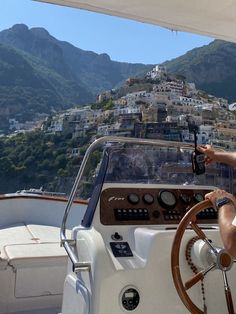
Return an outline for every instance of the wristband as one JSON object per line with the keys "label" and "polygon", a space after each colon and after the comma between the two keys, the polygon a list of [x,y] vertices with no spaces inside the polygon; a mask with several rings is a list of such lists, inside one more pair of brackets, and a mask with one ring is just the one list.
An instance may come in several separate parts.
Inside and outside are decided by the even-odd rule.
{"label": "wristband", "polygon": [[216,208],[218,209],[224,205],[230,203],[232,203],[232,200],[230,198],[226,197],[220,197],[222,198],[217,198],[215,202]]}

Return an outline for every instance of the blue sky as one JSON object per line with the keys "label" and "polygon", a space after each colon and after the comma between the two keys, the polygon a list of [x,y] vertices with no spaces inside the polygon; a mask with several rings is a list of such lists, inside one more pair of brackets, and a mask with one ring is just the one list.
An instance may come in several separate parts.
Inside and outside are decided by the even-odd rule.
{"label": "blue sky", "polygon": [[29,0],[0,0],[0,30],[8,28],[17,23],[23,23],[30,27],[43,27],[47,29],[49,33],[58,39],[70,42],[77,47],[99,53],[106,53],[110,56],[112,60],[129,62],[136,63],[134,62],[157,64],[175,58],[196,47],[200,47],[212,41],[211,38],[179,32],[177,33],[155,26],[137,22],[76,9],[57,6],[44,3],[40,3]]}

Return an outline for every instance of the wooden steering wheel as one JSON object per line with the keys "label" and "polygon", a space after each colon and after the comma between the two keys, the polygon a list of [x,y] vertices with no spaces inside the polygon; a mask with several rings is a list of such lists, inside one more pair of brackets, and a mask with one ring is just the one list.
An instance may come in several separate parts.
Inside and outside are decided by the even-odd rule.
{"label": "wooden steering wheel", "polygon": [[[223,274],[226,300],[228,311],[229,314],[234,314],[234,308],[230,289],[227,278],[226,271],[230,269],[232,265],[233,261],[232,257],[223,249],[222,250],[218,250],[213,246],[204,233],[196,223],[196,215],[203,210],[209,208],[213,206],[209,200],[205,200],[197,204],[190,209],[185,215],[182,219],[178,226],[172,246],[171,257],[171,267],[173,280],[178,294],[180,298],[189,311],[193,314],[205,314],[202,310],[192,302],[186,291],[198,282],[203,279],[206,274],[213,268],[217,268],[221,270]],[[206,269],[201,271],[195,275],[189,280],[184,284],[183,283],[180,271],[179,260],[180,248],[183,236],[186,228],[190,225],[200,239],[204,241],[209,247],[215,257],[215,262]]]}

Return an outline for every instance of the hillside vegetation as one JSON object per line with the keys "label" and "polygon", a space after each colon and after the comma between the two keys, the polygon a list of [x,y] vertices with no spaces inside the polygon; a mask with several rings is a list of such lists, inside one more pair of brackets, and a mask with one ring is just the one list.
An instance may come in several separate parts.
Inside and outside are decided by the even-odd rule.
{"label": "hillside vegetation", "polygon": [[49,113],[69,108],[76,105],[81,105],[95,101],[97,94],[105,90],[109,90],[122,83],[127,77],[145,72],[152,67],[141,64],[132,64],[112,61],[108,55],[104,54],[99,55],[93,52],[85,51],[75,47],[69,43],[60,41],[53,37],[44,28],[35,28],[29,29],[25,24],[18,24],[9,29],[0,32],[0,112],[1,116],[0,125],[0,130],[6,131],[9,118],[14,118],[21,122],[32,119],[39,113]]}
{"label": "hillside vegetation", "polygon": [[236,99],[236,44],[218,40],[216,40],[208,45],[198,48],[192,50],[180,57],[164,63],[169,71],[176,74],[184,75],[189,82],[194,82],[197,88],[205,91],[210,94],[228,99],[230,101],[235,101]]}
{"label": "hillside vegetation", "polygon": [[[29,188],[33,187],[38,188],[42,186],[47,189],[60,191],[60,188],[67,192],[70,190],[72,182],[69,182],[69,186],[63,186],[63,179],[69,176],[73,179],[78,169],[78,166],[81,161],[78,157],[74,158],[70,155],[72,147],[79,144],[78,143],[65,136],[49,135],[44,134],[43,132],[38,131],[24,134],[21,134],[11,138],[4,138],[0,139],[0,174],[1,178],[0,183],[0,189],[1,193],[9,192],[13,192],[20,189]],[[81,148],[82,155],[84,150]],[[82,145],[85,143],[79,143]]]}

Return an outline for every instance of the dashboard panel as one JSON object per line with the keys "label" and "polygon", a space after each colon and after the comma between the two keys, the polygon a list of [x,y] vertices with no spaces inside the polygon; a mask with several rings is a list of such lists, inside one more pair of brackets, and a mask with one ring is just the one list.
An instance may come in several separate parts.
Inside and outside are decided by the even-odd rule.
{"label": "dashboard panel", "polygon": [[[211,191],[206,189],[166,188],[118,188],[114,187],[103,190],[100,200],[100,219],[102,224],[107,225],[167,225],[178,224],[186,212],[197,203],[204,200],[205,194]],[[201,212],[197,216],[197,221],[203,224],[217,224],[217,211],[212,207],[210,207]]]}

